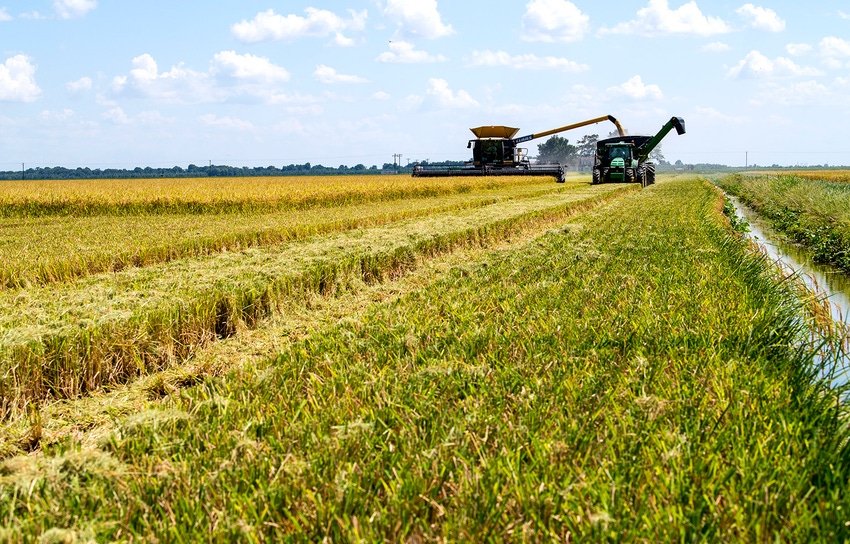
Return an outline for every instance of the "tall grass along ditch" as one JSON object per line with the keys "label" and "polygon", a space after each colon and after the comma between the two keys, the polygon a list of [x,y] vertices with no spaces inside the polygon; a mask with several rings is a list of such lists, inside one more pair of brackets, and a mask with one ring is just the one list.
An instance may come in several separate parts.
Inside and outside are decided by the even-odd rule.
{"label": "tall grass along ditch", "polygon": [[90,276],[73,282],[0,292],[0,357],[3,380],[0,384],[0,413],[4,418],[22,413],[26,404],[43,399],[72,397],[180,362],[209,340],[233,334],[239,322],[250,325],[274,309],[279,300],[304,291],[331,293],[362,281],[373,282],[402,272],[420,258],[461,246],[481,244],[510,235],[516,228],[583,210],[630,188],[608,186],[502,202],[479,208],[440,213],[383,226],[334,234],[266,247],[180,260],[111,274]]}
{"label": "tall grass along ditch", "polygon": [[811,249],[814,261],[833,265],[850,274],[850,184],[836,173],[822,173],[819,180],[817,174],[811,173],[805,177],[796,174],[784,175],[749,175],[735,174],[719,179],[718,186],[736,196],[768,220],[773,228],[793,242]]}
{"label": "tall grass along ditch", "polygon": [[[239,371],[168,397],[158,408],[123,421],[97,451],[79,451],[73,441],[54,446],[44,460],[7,462],[1,470],[0,519],[11,534],[83,537],[105,540],[386,541],[601,541],[832,542],[850,539],[850,512],[847,410],[813,365],[823,346],[811,337],[804,306],[792,284],[777,283],[770,261],[752,254],[721,216],[722,198],[707,184],[693,177],[662,182],[576,216],[525,246],[457,268],[428,286],[295,342],[256,372]],[[420,232],[462,232],[435,221]]]}

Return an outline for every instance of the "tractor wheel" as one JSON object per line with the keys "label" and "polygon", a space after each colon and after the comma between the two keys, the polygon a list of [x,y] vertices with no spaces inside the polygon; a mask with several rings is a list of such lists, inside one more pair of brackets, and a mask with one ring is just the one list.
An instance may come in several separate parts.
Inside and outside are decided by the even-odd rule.
{"label": "tractor wheel", "polygon": [[655,182],[655,167],[654,163],[647,163],[647,169],[646,173],[647,179],[647,185],[653,185]]}
{"label": "tractor wheel", "polygon": [[606,183],[610,180],[609,173],[610,169],[606,167],[601,169],[601,183]]}
{"label": "tractor wheel", "polygon": [[624,181],[627,183],[634,183],[635,181],[635,170],[631,168],[626,168],[625,170],[624,177]]}
{"label": "tractor wheel", "polygon": [[645,165],[640,165],[637,169],[637,180],[641,185],[644,189],[648,184],[647,171]]}
{"label": "tractor wheel", "polygon": [[601,170],[597,168],[594,168],[592,172],[592,179],[591,183],[592,185],[596,185],[601,183]]}

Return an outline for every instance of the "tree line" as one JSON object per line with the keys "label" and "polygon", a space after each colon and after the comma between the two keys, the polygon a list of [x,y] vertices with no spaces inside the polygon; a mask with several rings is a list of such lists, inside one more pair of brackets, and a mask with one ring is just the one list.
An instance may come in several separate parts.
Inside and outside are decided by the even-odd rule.
{"label": "tree line", "polygon": [[[132,169],[121,169],[109,168],[105,169],[82,167],[75,168],[55,167],[38,167],[15,171],[0,171],[0,180],[14,180],[27,179],[40,180],[63,179],[107,179],[167,177],[171,178],[210,177],[290,176],[301,175],[358,175],[394,172],[405,173],[411,171],[414,166],[425,163],[412,163],[403,166],[385,162],[380,169],[377,165],[367,166],[360,164],[351,167],[344,165],[330,167],[307,162],[303,164],[291,164],[281,167],[273,166],[257,167],[218,165],[197,166],[191,163],[186,169],[179,166],[168,168],[137,167]],[[427,163],[451,166],[463,165],[463,161],[447,161],[439,163]]]}

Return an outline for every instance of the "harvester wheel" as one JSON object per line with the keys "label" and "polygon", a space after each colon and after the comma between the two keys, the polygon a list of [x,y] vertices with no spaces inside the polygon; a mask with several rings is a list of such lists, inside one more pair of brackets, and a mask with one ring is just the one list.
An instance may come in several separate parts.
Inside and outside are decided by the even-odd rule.
{"label": "harvester wheel", "polygon": [[601,173],[600,169],[596,168],[594,168],[592,172],[592,180],[591,184],[596,185],[601,183]]}
{"label": "harvester wheel", "polygon": [[624,181],[627,183],[631,183],[635,182],[635,170],[631,168],[626,168],[625,171],[624,177]]}
{"label": "harvester wheel", "polygon": [[655,167],[654,163],[647,163],[646,177],[647,181],[647,185],[653,185],[655,182]]}

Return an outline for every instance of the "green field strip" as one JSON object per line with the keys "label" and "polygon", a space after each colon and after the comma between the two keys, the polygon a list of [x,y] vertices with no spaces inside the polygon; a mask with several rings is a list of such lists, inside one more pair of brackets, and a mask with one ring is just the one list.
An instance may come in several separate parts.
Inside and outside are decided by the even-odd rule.
{"label": "green field strip", "polygon": [[374,226],[422,215],[487,205],[508,198],[525,198],[546,193],[579,190],[588,184],[574,179],[563,185],[548,181],[544,183],[507,185],[392,201],[386,200],[348,205],[279,211],[273,213],[207,214],[75,217],[0,218],[0,288],[11,288],[69,280],[98,272],[117,271],[130,266],[143,266],[175,259],[272,244],[330,232]]}
{"label": "green field strip", "polygon": [[73,440],[54,446],[42,456],[9,460],[0,466],[0,520],[10,541],[43,536],[96,540],[458,542],[616,541],[621,542],[842,542],[850,538],[850,512],[847,408],[817,375],[816,356],[793,286],[776,282],[775,270],[732,234],[720,213],[721,197],[701,180],[681,178],[631,193],[579,215],[520,248],[490,254],[484,261],[456,267],[429,285],[309,335],[255,370],[242,369],[165,398],[160,406],[122,420],[97,449],[79,449]]}
{"label": "green field strip", "polygon": [[443,213],[369,229],[361,229],[276,245],[128,269],[112,274],[92,275],[74,282],[0,292],[0,357],[2,361],[2,408],[5,415],[19,409],[30,399],[73,396],[181,361],[201,345],[217,337],[231,335],[240,321],[251,323],[274,309],[277,302],[296,292],[311,291],[326,293],[347,288],[354,280],[372,282],[397,274],[414,265],[417,259],[467,245],[480,244],[506,236],[524,224],[582,209],[637,186],[607,185],[501,202],[484,207]]}

